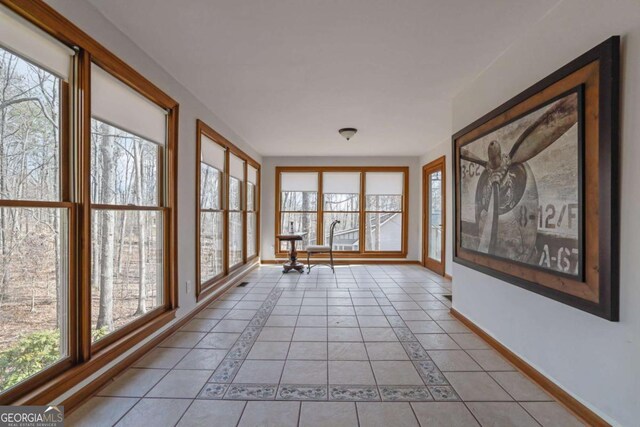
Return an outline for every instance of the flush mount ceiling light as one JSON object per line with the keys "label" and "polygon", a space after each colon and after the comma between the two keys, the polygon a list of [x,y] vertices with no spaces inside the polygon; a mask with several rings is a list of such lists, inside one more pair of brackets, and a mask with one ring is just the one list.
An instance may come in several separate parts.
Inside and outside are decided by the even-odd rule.
{"label": "flush mount ceiling light", "polygon": [[338,131],[341,136],[342,136],[348,141],[357,133],[357,129],[353,128],[343,128]]}

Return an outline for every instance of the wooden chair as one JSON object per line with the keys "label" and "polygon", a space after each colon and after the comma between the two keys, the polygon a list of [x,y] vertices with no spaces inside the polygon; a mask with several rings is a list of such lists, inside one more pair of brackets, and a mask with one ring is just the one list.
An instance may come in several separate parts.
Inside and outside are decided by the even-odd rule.
{"label": "wooden chair", "polygon": [[338,220],[334,220],[330,226],[329,245],[308,245],[306,249],[307,255],[307,261],[308,269],[307,274],[309,274],[312,267],[310,263],[310,259],[312,254],[316,254],[329,253],[330,260],[330,264],[319,264],[313,265],[327,265],[331,267],[333,273],[335,273],[334,267],[333,252],[333,242],[335,229],[336,225],[341,222]]}

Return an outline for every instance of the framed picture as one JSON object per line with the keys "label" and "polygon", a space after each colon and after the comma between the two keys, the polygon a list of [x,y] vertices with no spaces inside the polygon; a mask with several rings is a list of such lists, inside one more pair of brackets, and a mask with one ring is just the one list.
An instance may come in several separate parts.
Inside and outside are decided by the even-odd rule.
{"label": "framed picture", "polygon": [[619,37],[612,37],[452,136],[455,185],[454,261],[524,288],[613,321],[618,321],[618,193]]}

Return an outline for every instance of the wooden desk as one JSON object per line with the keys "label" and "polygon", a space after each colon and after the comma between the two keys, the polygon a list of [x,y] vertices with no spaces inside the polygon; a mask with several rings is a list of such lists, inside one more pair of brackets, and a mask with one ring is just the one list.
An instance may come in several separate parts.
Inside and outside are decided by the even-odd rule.
{"label": "wooden desk", "polygon": [[304,273],[304,264],[297,262],[297,256],[296,241],[302,241],[303,239],[302,235],[294,234],[282,234],[275,236],[281,241],[289,241],[290,243],[289,261],[283,264],[283,272],[286,273],[293,269],[300,273]]}

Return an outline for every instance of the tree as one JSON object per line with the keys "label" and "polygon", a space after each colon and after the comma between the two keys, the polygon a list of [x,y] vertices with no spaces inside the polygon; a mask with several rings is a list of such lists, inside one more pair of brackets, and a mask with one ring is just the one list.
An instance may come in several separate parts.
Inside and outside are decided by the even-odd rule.
{"label": "tree", "polygon": [[[100,329],[105,328],[109,330],[113,330],[113,307],[114,247],[115,215],[113,210],[103,210],[100,215],[101,219],[101,232],[102,236],[100,262],[100,294],[99,309],[96,329]],[[101,122],[100,127],[100,132],[102,140],[100,147],[100,159],[102,172],[101,183],[101,198],[102,203],[113,203],[114,199],[114,194],[112,190],[113,173],[114,165],[114,150],[113,137],[109,134],[107,125]]]}

